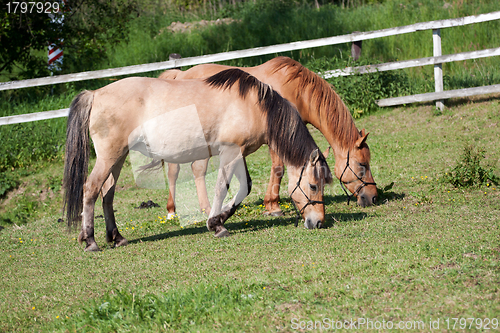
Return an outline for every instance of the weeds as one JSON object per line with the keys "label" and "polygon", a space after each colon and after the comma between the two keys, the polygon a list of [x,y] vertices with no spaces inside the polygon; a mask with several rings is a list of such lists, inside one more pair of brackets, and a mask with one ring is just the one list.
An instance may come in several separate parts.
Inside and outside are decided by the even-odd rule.
{"label": "weeds", "polygon": [[456,187],[471,187],[485,185],[492,183],[498,185],[499,179],[494,173],[494,169],[491,167],[485,168],[480,165],[485,156],[485,151],[479,148],[476,148],[472,145],[466,145],[460,160],[457,164],[451,171],[445,175],[444,179]]}

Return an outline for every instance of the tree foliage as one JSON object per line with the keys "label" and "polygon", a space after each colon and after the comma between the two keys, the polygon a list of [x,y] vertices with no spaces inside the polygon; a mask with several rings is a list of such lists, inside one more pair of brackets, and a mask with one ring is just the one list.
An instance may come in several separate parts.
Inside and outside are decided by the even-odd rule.
{"label": "tree foliage", "polygon": [[53,22],[47,13],[24,12],[19,8],[14,12],[12,6],[9,14],[6,2],[2,6],[2,13],[0,17],[0,74],[8,80],[34,77],[47,75],[47,48],[49,43],[60,43],[64,48],[64,64],[63,71],[88,69],[92,62],[105,56],[105,48],[126,39],[126,23],[139,12],[135,0],[108,1],[96,0],[75,0],[60,4],[62,11],[54,15],[64,15],[63,24]]}

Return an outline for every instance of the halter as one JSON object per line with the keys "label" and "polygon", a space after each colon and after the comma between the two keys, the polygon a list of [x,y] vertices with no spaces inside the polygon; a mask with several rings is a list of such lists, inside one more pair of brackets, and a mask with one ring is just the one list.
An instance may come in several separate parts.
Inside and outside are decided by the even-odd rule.
{"label": "halter", "polygon": [[[351,198],[358,194],[362,188],[368,185],[376,185],[376,183],[374,182],[366,182],[356,174],[349,164],[349,152],[348,150],[347,156],[347,160],[346,165],[339,180],[342,188],[348,198],[348,200],[347,204],[349,205]],[[352,182],[344,182],[343,183],[342,178],[348,167],[360,182],[361,181],[362,183],[357,189],[355,192],[349,195],[344,185],[344,184],[348,184]]]}
{"label": "halter", "polygon": [[[296,220],[295,223],[295,227],[299,226],[298,225],[298,222],[301,215],[305,209],[308,205],[323,204],[324,204],[324,201],[311,200],[302,189],[300,186],[300,184],[303,174],[304,170],[306,166],[307,162],[306,162],[302,168],[301,171],[299,178],[294,189],[290,194],[290,197],[294,207],[297,214]],[[293,193],[298,189],[301,191],[308,201],[300,210],[301,211],[298,210],[292,197]]]}

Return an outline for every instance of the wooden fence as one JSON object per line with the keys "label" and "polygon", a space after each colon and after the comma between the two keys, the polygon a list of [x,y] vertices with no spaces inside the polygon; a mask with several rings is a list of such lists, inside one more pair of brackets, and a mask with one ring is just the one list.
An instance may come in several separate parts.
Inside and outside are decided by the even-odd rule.
{"label": "wooden fence", "polygon": [[[296,42],[207,55],[132,66],[62,75],[33,79],[0,83],[0,90],[16,89],[54,84],[134,74],[194,65],[290,51],[359,41],[404,34],[425,30],[433,30],[434,52],[433,57],[351,68],[329,71],[320,74],[325,78],[329,77],[398,69],[428,65],[435,65],[436,92],[432,93],[386,99],[378,101],[379,106],[389,106],[417,102],[438,100],[437,106],[443,108],[439,101],[446,98],[465,96],[495,92],[500,92],[500,85],[456,90],[452,91],[443,91],[441,64],[446,62],[480,58],[500,55],[500,48],[446,55],[441,55],[441,44],[440,29],[490,21],[500,19],[500,11],[490,13],[453,19],[424,22],[405,26],[366,32],[357,32],[345,35]],[[62,109],[0,118],[0,125],[3,125],[41,120],[68,116],[68,109]]]}

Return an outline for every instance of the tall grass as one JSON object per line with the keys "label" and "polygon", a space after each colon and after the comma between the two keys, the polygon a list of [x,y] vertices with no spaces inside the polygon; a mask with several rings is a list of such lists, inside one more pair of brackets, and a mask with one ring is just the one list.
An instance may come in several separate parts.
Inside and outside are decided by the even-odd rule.
{"label": "tall grass", "polygon": [[[173,34],[166,29],[172,22],[179,19],[169,14],[154,18],[153,24],[150,17],[141,17],[131,23],[131,34],[130,43],[117,46],[109,54],[109,64],[115,66],[165,60],[169,53],[179,53],[185,57],[235,50],[345,34],[355,31],[369,31],[422,22],[480,14],[498,10],[496,1],[456,2],[444,7],[444,2],[427,0],[417,1],[406,1],[387,1],[382,4],[377,4],[345,9],[332,5],[325,5],[318,9],[307,4],[297,5],[289,1],[267,1],[247,2],[237,11],[233,11],[231,16],[238,21],[228,25],[217,25],[202,29],[195,29],[190,32]],[[410,34],[363,41],[363,58],[390,61],[432,56],[432,30]],[[495,21],[442,30],[443,54],[474,50],[497,46],[500,39],[500,35],[493,33],[499,29],[499,22]],[[297,60],[306,62],[313,57],[318,58],[322,56],[344,58],[350,57],[350,45],[345,44],[288,53]],[[232,62],[248,66],[258,64],[274,55],[237,60]],[[208,17],[201,15],[187,17],[184,22]],[[462,68],[461,63],[449,68],[452,73]],[[494,58],[484,63],[497,63]]]}

